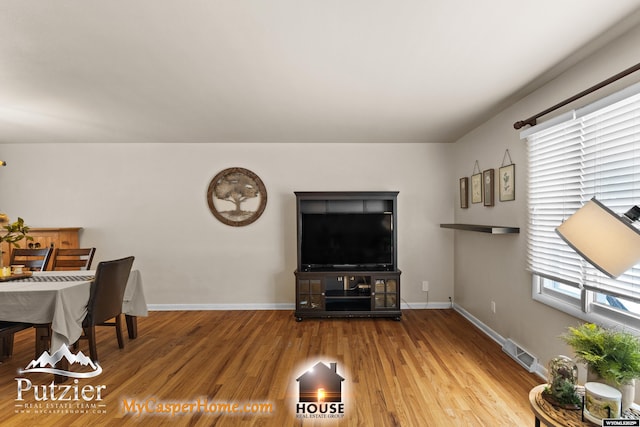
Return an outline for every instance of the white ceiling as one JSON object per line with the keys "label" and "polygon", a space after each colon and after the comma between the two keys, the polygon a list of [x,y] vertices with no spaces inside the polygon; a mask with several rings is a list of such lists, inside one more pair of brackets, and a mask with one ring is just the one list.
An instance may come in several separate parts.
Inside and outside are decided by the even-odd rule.
{"label": "white ceiling", "polygon": [[542,76],[575,52],[586,52],[585,45],[615,25],[620,33],[640,8],[640,0],[131,0],[0,0],[0,143],[53,142],[452,142],[541,80]]}

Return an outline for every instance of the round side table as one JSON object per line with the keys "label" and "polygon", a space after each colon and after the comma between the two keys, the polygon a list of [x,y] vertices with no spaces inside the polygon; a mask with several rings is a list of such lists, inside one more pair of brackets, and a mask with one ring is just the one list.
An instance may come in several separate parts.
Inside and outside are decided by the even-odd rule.
{"label": "round side table", "polygon": [[530,391],[529,396],[530,405],[535,417],[535,427],[540,427],[541,423],[546,426],[551,427],[592,427],[595,425],[587,420],[582,421],[582,410],[569,410],[556,407],[542,398],[542,392],[547,384],[542,384],[535,387]]}

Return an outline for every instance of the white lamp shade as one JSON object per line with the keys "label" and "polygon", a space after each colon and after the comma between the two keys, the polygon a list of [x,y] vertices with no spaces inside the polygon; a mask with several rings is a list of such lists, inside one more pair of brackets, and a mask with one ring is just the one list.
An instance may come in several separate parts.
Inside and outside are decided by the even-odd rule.
{"label": "white lamp shade", "polygon": [[564,241],[586,260],[610,277],[616,278],[639,262],[640,262],[640,231],[621,218],[614,212],[608,209],[594,198],[587,203],[558,227],[556,231]]}

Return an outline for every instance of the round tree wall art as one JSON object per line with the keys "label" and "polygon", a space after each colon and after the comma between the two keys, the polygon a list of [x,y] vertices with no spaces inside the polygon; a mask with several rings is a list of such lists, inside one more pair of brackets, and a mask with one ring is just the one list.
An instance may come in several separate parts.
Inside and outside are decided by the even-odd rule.
{"label": "round tree wall art", "polygon": [[250,170],[238,167],[232,167],[219,172],[210,182],[207,193],[207,202],[210,210],[217,219],[225,224],[232,226],[243,226],[253,223],[262,215],[267,203],[267,194],[265,186],[261,179]]}

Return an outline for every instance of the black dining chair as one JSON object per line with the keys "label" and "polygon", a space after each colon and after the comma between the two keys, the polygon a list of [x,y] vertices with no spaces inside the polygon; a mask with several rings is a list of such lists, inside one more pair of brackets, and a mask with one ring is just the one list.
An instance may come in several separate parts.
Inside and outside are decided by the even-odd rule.
{"label": "black dining chair", "polygon": [[52,247],[35,249],[25,248],[15,248],[11,251],[10,260],[10,265],[23,265],[32,271],[44,271],[46,268],[52,253]]}
{"label": "black dining chair", "polygon": [[125,290],[134,259],[134,256],[110,261],[100,262],[96,269],[95,278],[92,284],[88,306],[88,312],[83,322],[83,334],[79,339],[86,339],[89,344],[90,356],[93,361],[98,361],[98,355],[96,341],[96,326],[108,326],[115,327],[119,348],[124,348],[124,342],[122,332],[122,307]]}
{"label": "black dining chair", "polygon": [[6,360],[12,356],[13,352],[14,335],[18,332],[31,327],[33,325],[26,323],[4,321],[0,321],[0,361]]}
{"label": "black dining chair", "polygon": [[51,270],[55,271],[58,270],[89,270],[96,250],[96,248],[92,247],[90,248],[56,248],[53,253]]}

